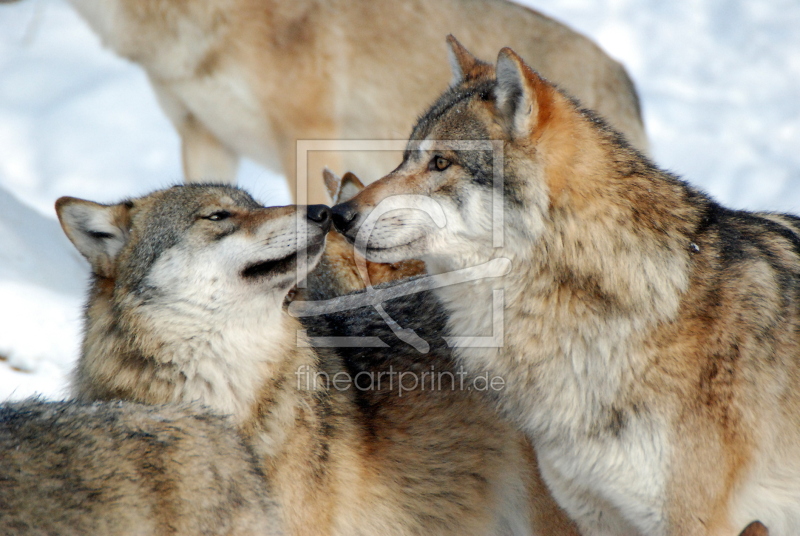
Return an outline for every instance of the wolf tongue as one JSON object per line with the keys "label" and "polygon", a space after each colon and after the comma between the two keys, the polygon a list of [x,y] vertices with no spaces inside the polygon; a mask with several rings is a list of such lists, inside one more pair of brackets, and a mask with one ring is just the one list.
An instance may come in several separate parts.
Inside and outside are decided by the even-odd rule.
{"label": "wolf tongue", "polygon": [[288,304],[292,302],[295,298],[298,292],[297,286],[296,285],[291,288],[287,294],[287,295],[284,300],[284,304]]}

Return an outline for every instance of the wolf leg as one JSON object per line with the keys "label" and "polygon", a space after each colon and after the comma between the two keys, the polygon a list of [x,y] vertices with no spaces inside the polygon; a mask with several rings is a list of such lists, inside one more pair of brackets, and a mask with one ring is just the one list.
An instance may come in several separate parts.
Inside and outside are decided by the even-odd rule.
{"label": "wolf leg", "polygon": [[181,144],[184,181],[188,183],[213,182],[235,184],[239,158],[238,155],[225,145],[212,133],[205,126],[183,103],[172,91],[151,77],[150,80],[161,108],[176,128],[181,138]]}

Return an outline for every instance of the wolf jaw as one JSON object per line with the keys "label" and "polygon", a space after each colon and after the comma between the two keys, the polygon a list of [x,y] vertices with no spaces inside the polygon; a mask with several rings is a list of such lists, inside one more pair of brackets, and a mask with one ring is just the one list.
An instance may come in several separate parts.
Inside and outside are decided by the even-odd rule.
{"label": "wolf jaw", "polygon": [[[713,238],[722,219],[739,226],[752,215],[727,211],[676,178],[656,168],[600,120],[532,71],[511,49],[501,50],[496,67],[490,71],[451,39],[459,63],[458,80],[417,124],[402,165],[347,203],[333,208],[334,225],[351,241],[370,212],[391,196],[421,193],[440,203],[447,216],[447,227],[430,227],[425,247],[407,254],[419,256],[433,274],[470,266],[490,257],[506,257],[512,261],[513,271],[500,282],[487,280],[437,290],[448,310],[450,335],[468,335],[492,329],[492,314],[476,310],[475,303],[490,303],[494,289],[505,291],[503,348],[457,348],[457,355],[472,370],[491,370],[508,379],[508,387],[497,402],[535,442],[545,477],[559,502],[578,522],[584,534],[734,534],[758,516],[776,534],[800,523],[799,466],[784,462],[785,476],[777,466],[750,464],[754,451],[749,439],[761,425],[747,418],[752,391],[734,400],[724,386],[702,378],[722,373],[695,331],[710,329],[702,321],[718,305],[702,302],[714,280],[704,281],[697,266],[713,267],[724,254],[724,243]],[[487,167],[471,155],[448,153],[447,140],[504,140],[504,239],[502,247],[492,248],[487,220],[492,190],[486,186]],[[782,490],[757,503],[745,501],[739,486],[750,478],[758,486],[779,477]],[[388,258],[393,244],[378,223],[365,254]],[[777,220],[775,240],[797,233],[796,223],[780,216],[756,215]],[[756,276],[748,282],[769,301],[777,300],[773,284]],[[759,368],[758,359],[769,361],[769,351],[753,347],[749,366]],[[414,216],[411,207],[393,213],[393,227]],[[690,433],[679,431],[681,419],[696,422]],[[757,328],[759,334],[777,329],[768,321]],[[769,413],[781,403],[774,399],[761,407]],[[692,410],[692,396],[707,402]],[[788,436],[798,439],[797,430],[789,427]],[[707,356],[694,361],[681,355]],[[484,229],[479,241],[469,239]]]}
{"label": "wolf jaw", "polygon": [[[354,394],[324,387],[301,387],[299,373],[315,379],[318,372],[335,379],[337,373],[352,371],[339,354],[311,347],[301,325],[283,310],[283,300],[293,283],[282,274],[261,270],[276,260],[280,266],[303,246],[303,233],[297,233],[294,207],[262,209],[240,190],[221,186],[183,186],[117,205],[105,206],[73,199],[60,199],[57,210],[65,232],[91,263],[94,273],[83,348],[72,390],[82,400],[121,399],[152,404],[179,401],[196,401],[219,413],[229,414],[259,459],[273,497],[281,507],[283,523],[291,534],[526,534],[534,518],[543,533],[575,534],[572,525],[540,486],[528,445],[472,393],[457,391],[421,392],[402,398],[387,392]],[[308,270],[320,259],[320,245],[330,222],[320,225],[308,210]],[[413,368],[415,364],[397,352],[373,356]],[[255,279],[244,273],[248,268],[260,273]],[[369,316],[356,315],[356,321],[369,323]]]}

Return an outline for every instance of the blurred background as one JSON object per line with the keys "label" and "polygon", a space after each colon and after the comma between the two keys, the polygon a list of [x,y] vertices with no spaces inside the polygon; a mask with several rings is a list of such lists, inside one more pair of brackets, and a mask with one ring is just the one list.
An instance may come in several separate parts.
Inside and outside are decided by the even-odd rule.
{"label": "blurred background", "polygon": [[[37,393],[53,398],[63,397],[68,373],[78,353],[81,310],[89,270],[61,233],[53,209],[54,200],[64,194],[108,203],[182,181],[178,135],[159,108],[142,69],[109,52],[69,5],[61,0],[29,0],[0,7],[0,400],[21,398]],[[591,37],[627,68],[638,88],[654,160],[732,207],[800,213],[800,3],[795,0],[674,0],[544,0],[522,2]],[[284,179],[245,160],[239,171],[239,183],[267,205],[290,203]],[[445,41],[438,52],[446,69]]]}

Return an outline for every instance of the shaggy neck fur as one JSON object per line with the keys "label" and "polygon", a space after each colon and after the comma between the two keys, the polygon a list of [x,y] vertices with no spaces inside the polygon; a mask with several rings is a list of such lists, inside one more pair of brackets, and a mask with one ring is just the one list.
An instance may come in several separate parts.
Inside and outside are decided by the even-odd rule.
{"label": "shaggy neck fur", "polygon": [[266,294],[263,299],[245,300],[234,309],[235,313],[221,314],[229,308],[212,309],[198,301],[171,302],[169,307],[158,306],[157,300],[143,300],[130,293],[123,301],[113,297],[113,282],[100,279],[95,285],[87,312],[87,325],[82,354],[73,381],[73,393],[82,400],[124,399],[149,404],[174,403],[199,403],[217,413],[230,415],[236,424],[246,429],[258,427],[274,430],[274,435],[267,434],[267,445],[262,449],[264,454],[275,454],[294,423],[296,406],[307,403],[297,387],[295,371],[305,365],[312,374],[315,370],[316,360],[312,349],[296,347],[299,324],[284,311],[277,297]]}
{"label": "shaggy neck fur", "polygon": [[[635,155],[620,164],[607,155],[596,164],[612,169],[611,175],[593,174],[592,166],[578,158],[578,165],[558,175],[583,184],[563,184],[556,196],[550,183],[545,214],[528,222],[518,207],[508,206],[505,221],[521,222],[506,229],[505,246],[490,254],[512,260],[511,274],[499,279],[488,279],[437,290],[450,315],[448,326],[451,336],[491,335],[493,322],[491,305],[493,290],[502,289],[504,303],[503,340],[500,348],[461,347],[455,353],[469,371],[500,376],[505,380],[505,392],[493,392],[502,411],[533,439],[544,476],[558,501],[586,527],[603,526],[608,533],[663,534],[666,521],[665,506],[670,449],[668,417],[663,407],[651,407],[652,390],[669,388],[648,383],[648,374],[659,367],[657,351],[645,343],[654,330],[676,319],[679,306],[689,286],[694,236],[701,231],[706,199]],[[465,267],[465,259],[425,259],[430,271],[438,272]],[[650,206],[647,216],[637,213],[635,206]],[[643,436],[627,433],[632,430],[647,431]],[[630,460],[648,460],[634,465]]]}
{"label": "shaggy neck fur", "polygon": [[[505,248],[494,250],[491,255],[512,260],[512,273],[500,280],[488,279],[437,291],[450,311],[449,327],[453,335],[490,334],[492,323],[491,307],[485,306],[486,315],[476,314],[474,303],[492,304],[492,291],[500,287],[504,293],[504,342],[501,348],[460,348],[459,354],[473,370],[489,370],[506,378],[507,392],[502,400],[511,415],[524,415],[522,427],[543,439],[558,421],[566,424],[574,433],[595,434],[598,421],[613,427],[621,404],[630,403],[631,389],[652,364],[653,356],[631,354],[630,346],[655,327],[674,318],[683,294],[688,288],[692,240],[707,200],[676,179],[655,169],[650,163],[626,147],[618,147],[613,140],[600,139],[584,158],[574,152],[557,163],[547,157],[548,149],[561,144],[557,137],[539,139],[537,152],[544,163],[542,170],[516,169],[512,147],[506,172],[524,178],[526,172],[549,178],[545,215],[523,229],[506,228]],[[465,259],[427,258],[428,270],[437,273],[466,266]],[[646,216],[635,211],[643,203],[652,209]]]}

